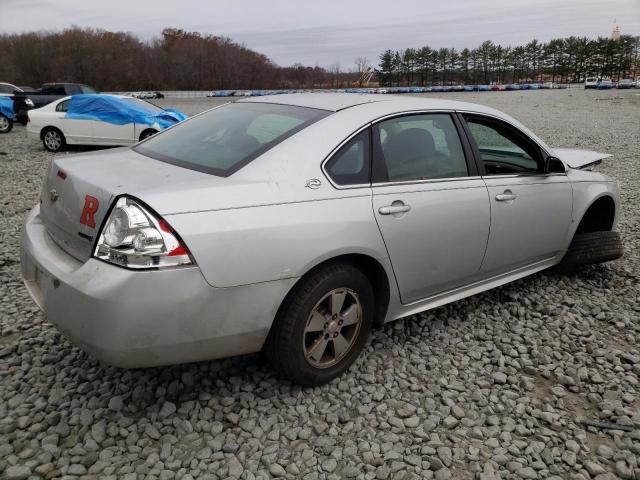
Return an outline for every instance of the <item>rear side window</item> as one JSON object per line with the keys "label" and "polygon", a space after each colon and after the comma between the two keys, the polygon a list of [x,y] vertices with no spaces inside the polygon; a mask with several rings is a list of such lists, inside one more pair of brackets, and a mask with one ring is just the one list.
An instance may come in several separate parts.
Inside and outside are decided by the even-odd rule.
{"label": "rear side window", "polygon": [[368,184],[370,181],[370,131],[368,127],[349,141],[338,150],[330,159],[325,166],[326,171],[333,181],[339,185],[349,185]]}
{"label": "rear side window", "polygon": [[446,114],[419,114],[393,118],[374,125],[373,132],[374,164],[374,182],[392,182],[428,180],[464,177],[468,176],[468,169],[462,144],[456,127],[450,115]]}
{"label": "rear side window", "polygon": [[487,175],[530,173],[537,173],[542,170],[540,149],[507,126],[499,122],[488,119],[469,117],[467,121],[468,128],[478,148]]}
{"label": "rear side window", "polygon": [[240,102],[230,103],[197,116],[153,137],[134,148],[137,152],[155,159],[187,168],[223,177],[229,176],[292,135],[330,114],[330,111],[311,108],[263,103]]}
{"label": "rear side window", "polygon": [[58,112],[67,112],[68,110],[70,100],[66,100],[57,104],[55,110]]}

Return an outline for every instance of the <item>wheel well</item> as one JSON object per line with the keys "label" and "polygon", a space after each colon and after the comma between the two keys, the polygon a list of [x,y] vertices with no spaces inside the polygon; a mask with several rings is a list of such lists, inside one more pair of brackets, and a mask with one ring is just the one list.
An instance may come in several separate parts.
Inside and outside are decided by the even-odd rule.
{"label": "wheel well", "polygon": [[610,196],[605,196],[596,200],[588,209],[583,216],[575,233],[589,233],[601,231],[609,231],[612,229],[615,216],[615,204],[613,200]]}
{"label": "wheel well", "polygon": [[43,128],[42,128],[40,133],[40,137],[41,141],[43,139],[46,132],[46,131],[50,130],[54,130],[58,131],[64,138],[64,133],[58,128],[54,126],[47,126]]}
{"label": "wheel well", "polygon": [[329,259],[317,265],[303,275],[291,289],[279,307],[276,319],[292,293],[302,281],[320,269],[332,264],[349,264],[359,269],[370,281],[374,290],[375,303],[374,324],[383,324],[387,312],[390,296],[390,290],[389,281],[385,270],[381,264],[376,260],[369,256],[361,254],[346,254]]}
{"label": "wheel well", "polygon": [[142,140],[144,137],[146,133],[151,132],[158,133],[158,130],[157,130],[153,128],[147,128],[140,133],[139,140]]}

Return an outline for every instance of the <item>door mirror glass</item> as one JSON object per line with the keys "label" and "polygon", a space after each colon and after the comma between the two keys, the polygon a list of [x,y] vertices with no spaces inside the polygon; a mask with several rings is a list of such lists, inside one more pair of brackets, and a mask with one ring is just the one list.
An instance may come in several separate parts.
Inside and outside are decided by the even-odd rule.
{"label": "door mirror glass", "polygon": [[565,173],[565,167],[561,160],[556,157],[550,156],[546,158],[545,165],[545,173]]}

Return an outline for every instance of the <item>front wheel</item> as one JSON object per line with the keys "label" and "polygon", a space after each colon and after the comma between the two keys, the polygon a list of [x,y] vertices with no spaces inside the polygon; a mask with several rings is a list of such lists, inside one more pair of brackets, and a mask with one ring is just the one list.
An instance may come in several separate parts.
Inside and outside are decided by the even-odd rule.
{"label": "front wheel", "polygon": [[66,144],[65,138],[62,132],[55,128],[47,128],[43,133],[42,138],[43,144],[46,149],[51,152],[57,152],[63,149]]}
{"label": "front wheel", "polygon": [[576,234],[563,259],[557,268],[562,271],[569,271],[583,266],[611,261],[622,257],[624,251],[622,242],[619,233],[611,231],[599,231],[595,232]]}
{"label": "front wheel", "polygon": [[8,133],[12,130],[13,126],[13,120],[2,114],[0,114],[0,133]]}
{"label": "front wheel", "polygon": [[266,355],[276,369],[293,382],[307,386],[313,386],[326,383],[343,373],[357,358],[365,345],[372,326],[374,311],[374,293],[370,282],[360,270],[348,264],[337,264],[322,268],[301,281],[294,289],[283,305],[269,335],[266,346]]}

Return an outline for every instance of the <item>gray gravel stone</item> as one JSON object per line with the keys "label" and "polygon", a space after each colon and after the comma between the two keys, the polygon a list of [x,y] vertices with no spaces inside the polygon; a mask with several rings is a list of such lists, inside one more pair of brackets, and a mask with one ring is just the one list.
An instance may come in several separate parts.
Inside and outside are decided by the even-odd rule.
{"label": "gray gravel stone", "polygon": [[273,476],[278,477],[282,477],[286,475],[286,472],[284,468],[280,465],[276,463],[270,465],[269,470],[269,471]]}
{"label": "gray gravel stone", "polygon": [[114,411],[118,411],[122,410],[123,406],[123,401],[121,396],[115,396],[109,399],[109,408]]}
{"label": "gray gravel stone", "polygon": [[5,471],[5,476],[7,480],[23,480],[28,478],[31,474],[31,468],[25,465],[13,465],[8,467]]}
{"label": "gray gravel stone", "polygon": [[[622,200],[619,225],[626,252],[623,260],[569,274],[545,271],[510,284],[373,330],[372,337],[360,361],[336,382],[317,388],[301,388],[280,380],[255,355],[164,368],[128,370],[112,368],[81,352],[48,323],[30,298],[20,277],[19,230],[25,215],[36,202],[49,161],[84,149],[52,155],[27,139],[25,128],[17,124],[10,134],[0,135],[3,173],[0,177],[0,412],[0,478],[102,478],[110,480],[199,480],[292,478],[334,480],[344,478],[406,480],[420,479],[507,480],[526,478],[581,480],[615,478],[640,478],[640,405],[640,355],[636,346],[640,337],[640,215],[640,144],[637,140],[640,104],[636,91],[589,91],[574,87],[567,90],[450,94],[447,98],[480,102],[511,113],[552,145],[613,153],[613,158],[595,169],[618,178]],[[195,114],[226,99],[167,99],[159,102]],[[636,432],[612,432],[584,427],[578,417],[635,426]]]}
{"label": "gray gravel stone", "polygon": [[176,406],[173,402],[165,401],[160,409],[159,413],[158,414],[161,419],[167,418],[171,415],[176,412]]}

